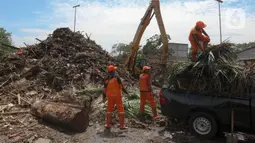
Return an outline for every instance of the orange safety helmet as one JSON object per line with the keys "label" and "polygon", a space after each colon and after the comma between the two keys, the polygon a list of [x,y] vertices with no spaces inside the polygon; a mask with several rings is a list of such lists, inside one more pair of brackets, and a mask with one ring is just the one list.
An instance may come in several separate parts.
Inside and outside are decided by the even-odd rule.
{"label": "orange safety helmet", "polygon": [[144,66],[143,69],[143,71],[148,70],[151,68],[147,66]]}
{"label": "orange safety helmet", "polygon": [[116,70],[118,68],[112,65],[109,65],[108,68],[108,72],[111,72]]}
{"label": "orange safety helmet", "polygon": [[204,22],[200,21],[198,21],[196,22],[196,26],[197,26],[202,29],[206,27],[207,26]]}

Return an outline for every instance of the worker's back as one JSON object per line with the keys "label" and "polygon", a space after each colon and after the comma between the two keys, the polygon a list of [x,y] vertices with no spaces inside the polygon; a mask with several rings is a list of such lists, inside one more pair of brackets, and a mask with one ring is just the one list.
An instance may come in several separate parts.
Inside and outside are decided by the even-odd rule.
{"label": "worker's back", "polygon": [[149,82],[150,82],[150,78],[149,74],[142,73],[139,78],[140,91],[149,91],[148,81]]}

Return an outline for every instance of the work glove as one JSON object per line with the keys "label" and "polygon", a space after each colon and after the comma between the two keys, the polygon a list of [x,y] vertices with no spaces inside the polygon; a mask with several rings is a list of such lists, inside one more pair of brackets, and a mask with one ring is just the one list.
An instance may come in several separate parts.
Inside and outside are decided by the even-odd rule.
{"label": "work glove", "polygon": [[210,42],[210,37],[209,36],[205,36],[207,42]]}

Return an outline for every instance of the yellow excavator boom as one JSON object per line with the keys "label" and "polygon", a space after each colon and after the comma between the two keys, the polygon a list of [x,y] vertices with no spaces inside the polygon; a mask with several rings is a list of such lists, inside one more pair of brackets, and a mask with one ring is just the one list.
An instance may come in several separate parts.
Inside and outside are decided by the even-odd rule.
{"label": "yellow excavator boom", "polygon": [[161,14],[160,7],[160,0],[151,0],[150,4],[145,13],[140,23],[133,40],[131,43],[131,46],[132,50],[130,54],[127,58],[125,64],[127,68],[129,71],[133,71],[134,67],[136,54],[139,48],[139,45],[143,34],[146,28],[149,24],[154,15],[155,15],[159,28],[161,35],[163,44],[161,64],[164,66],[166,66],[167,59],[168,45],[168,38],[165,29]]}

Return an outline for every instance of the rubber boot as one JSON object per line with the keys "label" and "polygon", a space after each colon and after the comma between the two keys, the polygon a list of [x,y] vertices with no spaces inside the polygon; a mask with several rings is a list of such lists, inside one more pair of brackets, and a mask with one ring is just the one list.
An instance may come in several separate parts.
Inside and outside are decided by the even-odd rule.
{"label": "rubber boot", "polygon": [[111,128],[112,118],[112,114],[111,113],[107,113],[106,120],[105,128],[106,127],[107,128]]}
{"label": "rubber boot", "polygon": [[145,108],[144,110],[145,106],[145,105],[141,103],[140,104],[140,113],[144,113],[144,112]]}
{"label": "rubber boot", "polygon": [[119,117],[120,129],[127,129],[129,128],[125,125],[124,121],[125,123],[124,118],[124,114],[119,114]]}
{"label": "rubber boot", "polygon": [[160,116],[158,116],[156,106],[152,107],[150,108],[152,108],[153,116],[154,119],[156,119]]}

